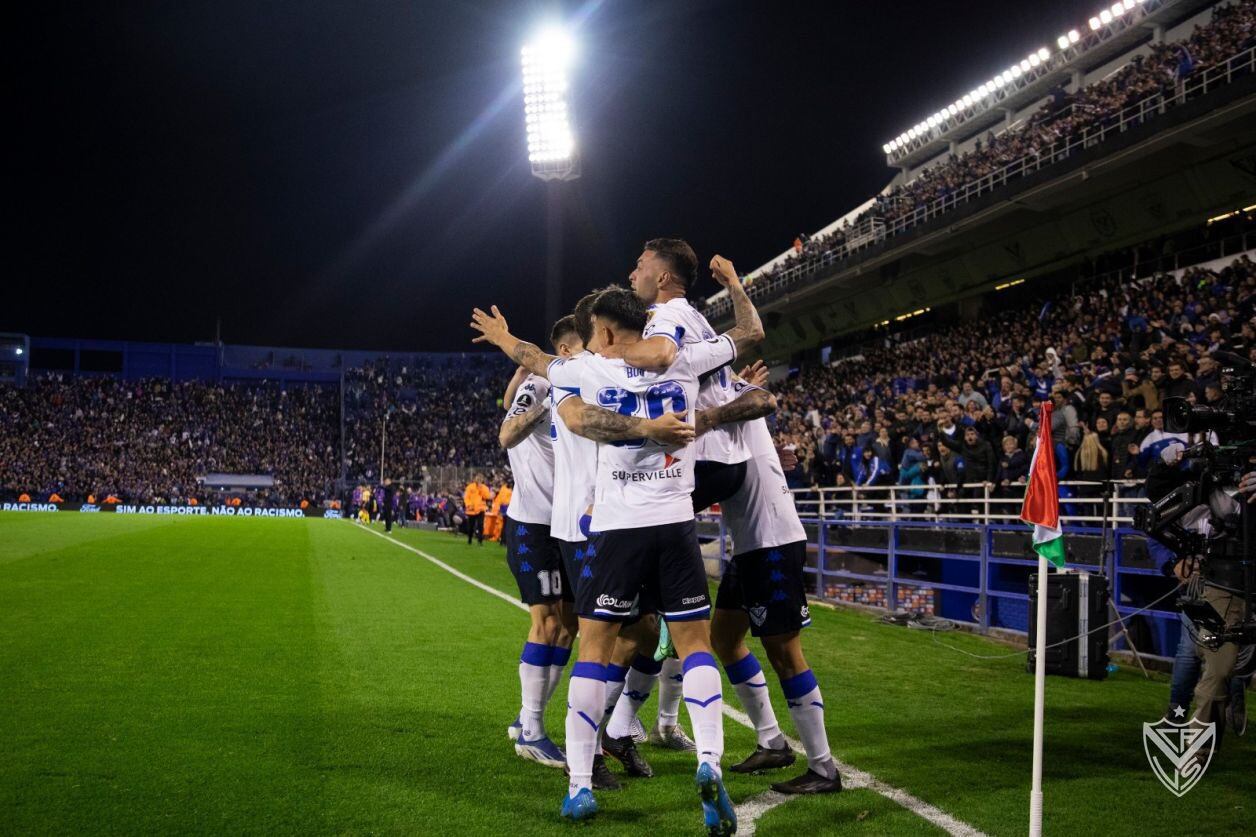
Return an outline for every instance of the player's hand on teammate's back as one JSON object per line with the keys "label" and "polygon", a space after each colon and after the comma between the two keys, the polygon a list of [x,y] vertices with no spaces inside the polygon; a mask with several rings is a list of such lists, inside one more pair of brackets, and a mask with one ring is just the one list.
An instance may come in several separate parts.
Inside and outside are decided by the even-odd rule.
{"label": "player's hand on teammate's back", "polygon": [[719,255],[716,255],[711,258],[710,267],[713,279],[723,287],[727,287],[733,283],[740,284],[740,280],[731,261],[726,258]]}
{"label": "player's hand on teammate's back", "polygon": [[493,305],[489,314],[478,308],[473,309],[472,319],[470,326],[481,334],[473,339],[473,343],[489,342],[500,346],[502,341],[509,335],[508,323],[497,307]]}
{"label": "player's hand on teammate's back", "polygon": [[653,441],[666,446],[685,446],[695,439],[695,429],[675,413],[667,413],[658,418],[645,420],[646,436]]}

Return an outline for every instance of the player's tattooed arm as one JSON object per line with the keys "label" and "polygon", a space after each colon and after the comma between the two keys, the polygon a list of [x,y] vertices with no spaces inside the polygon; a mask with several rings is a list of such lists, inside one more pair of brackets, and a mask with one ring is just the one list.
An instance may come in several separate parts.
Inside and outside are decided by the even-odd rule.
{"label": "player's tattooed arm", "polygon": [[480,334],[473,339],[473,343],[487,342],[496,346],[519,365],[536,375],[546,377],[549,364],[558,358],[554,355],[547,354],[534,344],[520,340],[509,332],[507,321],[495,305],[490,308],[491,313],[487,313],[478,308],[474,309],[470,326]]}
{"label": "player's tattooed arm", "polygon": [[505,418],[499,431],[499,443],[502,448],[507,450],[515,446],[525,439],[546,414],[546,410],[538,408],[519,412],[514,411]]}
{"label": "player's tattooed arm", "polygon": [[728,290],[734,311],[736,325],[725,334],[734,342],[738,356],[764,340],[765,334],[758,312],[748,296],[731,262],[722,256],[717,255],[712,258],[710,265],[712,275],[716,282]]}
{"label": "player's tattooed arm", "polygon": [[575,397],[565,399],[558,407],[559,413],[567,427],[574,433],[600,443],[646,438],[667,446],[684,446],[695,438],[694,428],[676,414],[668,413],[657,419],[648,419],[622,414],[586,403]]}
{"label": "player's tattooed arm", "polygon": [[775,412],[777,405],[774,395],[764,389],[749,388],[734,400],[724,405],[704,410],[697,411],[697,436],[723,425],[757,419]]}

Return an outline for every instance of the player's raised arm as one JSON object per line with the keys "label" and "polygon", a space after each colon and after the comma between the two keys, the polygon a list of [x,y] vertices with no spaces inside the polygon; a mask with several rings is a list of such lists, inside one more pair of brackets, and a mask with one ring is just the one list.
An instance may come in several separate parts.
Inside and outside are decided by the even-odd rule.
{"label": "player's raised arm", "polygon": [[695,430],[677,414],[668,413],[656,419],[647,419],[623,414],[583,402],[579,398],[571,397],[563,400],[558,407],[559,413],[570,432],[601,443],[646,438],[666,446],[684,446],[695,439]]}
{"label": "player's raised arm", "polygon": [[758,312],[748,296],[731,262],[719,254],[712,258],[710,265],[712,275],[716,282],[728,290],[735,314],[735,326],[725,333],[733,342],[738,355],[762,342],[765,334]]}
{"label": "player's raised arm", "polygon": [[558,357],[546,353],[534,344],[521,340],[510,333],[507,322],[497,307],[493,305],[489,314],[478,308],[474,308],[470,326],[481,334],[473,339],[473,343],[487,342],[496,346],[518,364],[534,374],[546,377],[548,365]]}

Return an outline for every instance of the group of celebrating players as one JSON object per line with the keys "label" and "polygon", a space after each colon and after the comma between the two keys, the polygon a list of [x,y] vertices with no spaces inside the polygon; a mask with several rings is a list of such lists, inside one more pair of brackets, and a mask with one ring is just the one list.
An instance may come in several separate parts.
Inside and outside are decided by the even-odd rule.
{"label": "group of celebrating players", "polygon": [[[722,782],[723,696],[718,657],[757,733],[757,749],[730,770],[747,773],[789,766],[796,759],[777,722],[762,667],[745,643],[747,631],[760,639],[779,681],[809,764],[805,774],[771,786],[784,794],[839,792],[842,784],[826,738],[822,694],[801,650],[800,630],[810,623],[803,573],[806,539],[765,419],[775,408],[761,363],[733,375],[730,364],[764,339],[762,324],[730,261],[718,255],[710,261],[712,276],[732,297],[736,325],[719,336],[685,297],[697,279],[698,258],[683,239],[655,239],[647,242],[626,287],[592,291],[551,328],[552,355],[513,336],[497,307],[472,312],[475,341],[494,344],[521,366],[506,391],[507,412],[500,433],[516,482],[504,532],[508,561],[532,620],[520,660],[521,710],[508,732],[520,757],[567,770],[570,785],[561,806],[562,817],[582,821],[598,812],[593,790],[619,787],[602,754],[620,761],[629,775],[653,775],[635,744],[644,741],[697,752],[696,781],[709,834],[734,834],[737,817]],[[735,546],[712,610],[694,515],[719,502]],[[569,678],[564,752],[547,737],[543,716],[579,635],[579,650]],[[648,737],[637,714],[658,681],[658,720]],[[692,742],[678,722],[682,698],[692,724]]]}

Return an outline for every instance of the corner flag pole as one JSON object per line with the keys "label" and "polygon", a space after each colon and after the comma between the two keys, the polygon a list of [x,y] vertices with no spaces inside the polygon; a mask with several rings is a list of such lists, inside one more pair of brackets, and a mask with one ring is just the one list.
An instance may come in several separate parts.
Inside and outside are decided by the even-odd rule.
{"label": "corner flag pole", "polygon": [[1041,552],[1038,557],[1038,580],[1036,626],[1036,645],[1032,781],[1030,801],[1030,816],[1029,837],[1041,837],[1043,800],[1042,781],[1045,695],[1045,664],[1047,624],[1047,559]]}
{"label": "corner flag pole", "polygon": [[1034,526],[1033,547],[1038,554],[1033,752],[1029,837],[1041,837],[1043,800],[1042,782],[1047,632],[1048,582],[1048,559],[1059,568],[1065,564],[1065,552],[1059,518],[1059,496],[1054,447],[1051,434],[1052,403],[1045,401],[1040,412],[1040,425],[1021,515],[1021,520]]}

